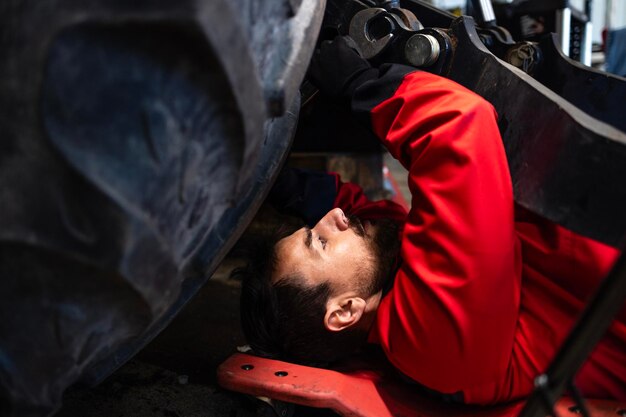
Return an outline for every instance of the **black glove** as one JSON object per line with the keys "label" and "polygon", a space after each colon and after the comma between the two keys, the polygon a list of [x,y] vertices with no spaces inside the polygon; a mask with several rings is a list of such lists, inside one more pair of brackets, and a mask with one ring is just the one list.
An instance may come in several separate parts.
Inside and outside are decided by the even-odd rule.
{"label": "black glove", "polygon": [[361,56],[355,43],[349,36],[338,36],[332,41],[323,41],[319,49],[315,51],[309,68],[308,76],[310,81],[319,88],[322,93],[330,97],[348,101],[357,87],[366,81],[377,77],[379,71],[374,68]]}

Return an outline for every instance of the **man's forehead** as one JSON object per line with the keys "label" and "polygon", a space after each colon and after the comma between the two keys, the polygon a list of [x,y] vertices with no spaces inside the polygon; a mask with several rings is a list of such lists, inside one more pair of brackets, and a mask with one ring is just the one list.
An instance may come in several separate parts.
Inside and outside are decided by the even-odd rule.
{"label": "man's forehead", "polygon": [[[292,244],[301,244],[306,246],[310,246],[310,238],[312,234],[312,229],[307,226],[305,226],[298,229],[291,234],[280,240],[283,241],[288,240]],[[308,244],[306,243],[308,239]]]}
{"label": "man's forehead", "polygon": [[301,228],[290,235],[279,240],[276,244],[276,255],[277,261],[276,268],[271,280],[274,284],[281,277],[292,275],[296,271],[298,270],[298,261],[305,255],[303,250],[306,237],[305,228]]}
{"label": "man's forehead", "polygon": [[291,247],[297,242],[298,236],[302,236],[302,234],[305,228],[303,227],[280,239],[276,244],[277,254],[280,254],[280,252]]}

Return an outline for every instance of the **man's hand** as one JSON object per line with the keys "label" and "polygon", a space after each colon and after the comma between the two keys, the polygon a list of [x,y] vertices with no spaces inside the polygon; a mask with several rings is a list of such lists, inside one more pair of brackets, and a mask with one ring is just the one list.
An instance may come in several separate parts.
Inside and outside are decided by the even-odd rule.
{"label": "man's hand", "polygon": [[378,70],[372,67],[361,55],[354,41],[348,36],[338,36],[332,41],[323,41],[319,49],[315,51],[310,65],[308,74],[310,81],[318,87],[322,93],[330,97],[345,100],[349,100],[354,90],[364,82],[377,76]]}

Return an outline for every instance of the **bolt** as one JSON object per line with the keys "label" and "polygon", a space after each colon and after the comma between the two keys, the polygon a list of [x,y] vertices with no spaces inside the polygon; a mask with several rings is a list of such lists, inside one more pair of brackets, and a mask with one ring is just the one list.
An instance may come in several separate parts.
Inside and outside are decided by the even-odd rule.
{"label": "bolt", "polygon": [[519,44],[515,47],[509,50],[506,57],[507,62],[522,70],[527,73],[531,72],[534,68],[536,61],[536,48],[530,43],[522,43],[524,44]]}
{"label": "bolt", "polygon": [[406,60],[412,65],[418,67],[426,67],[434,64],[440,56],[440,47],[438,41],[434,36],[425,34],[415,34],[407,41],[404,52]]}

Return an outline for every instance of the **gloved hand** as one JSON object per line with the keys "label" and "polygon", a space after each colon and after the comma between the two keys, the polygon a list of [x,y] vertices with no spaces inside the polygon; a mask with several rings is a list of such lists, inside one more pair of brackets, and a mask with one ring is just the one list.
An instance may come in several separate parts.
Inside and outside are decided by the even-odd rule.
{"label": "gloved hand", "polygon": [[308,76],[310,81],[319,88],[322,93],[330,97],[346,100],[350,99],[355,89],[364,82],[377,76],[378,70],[374,68],[361,56],[355,43],[349,36],[338,36],[332,41],[323,41],[319,49],[315,51],[309,68]]}

